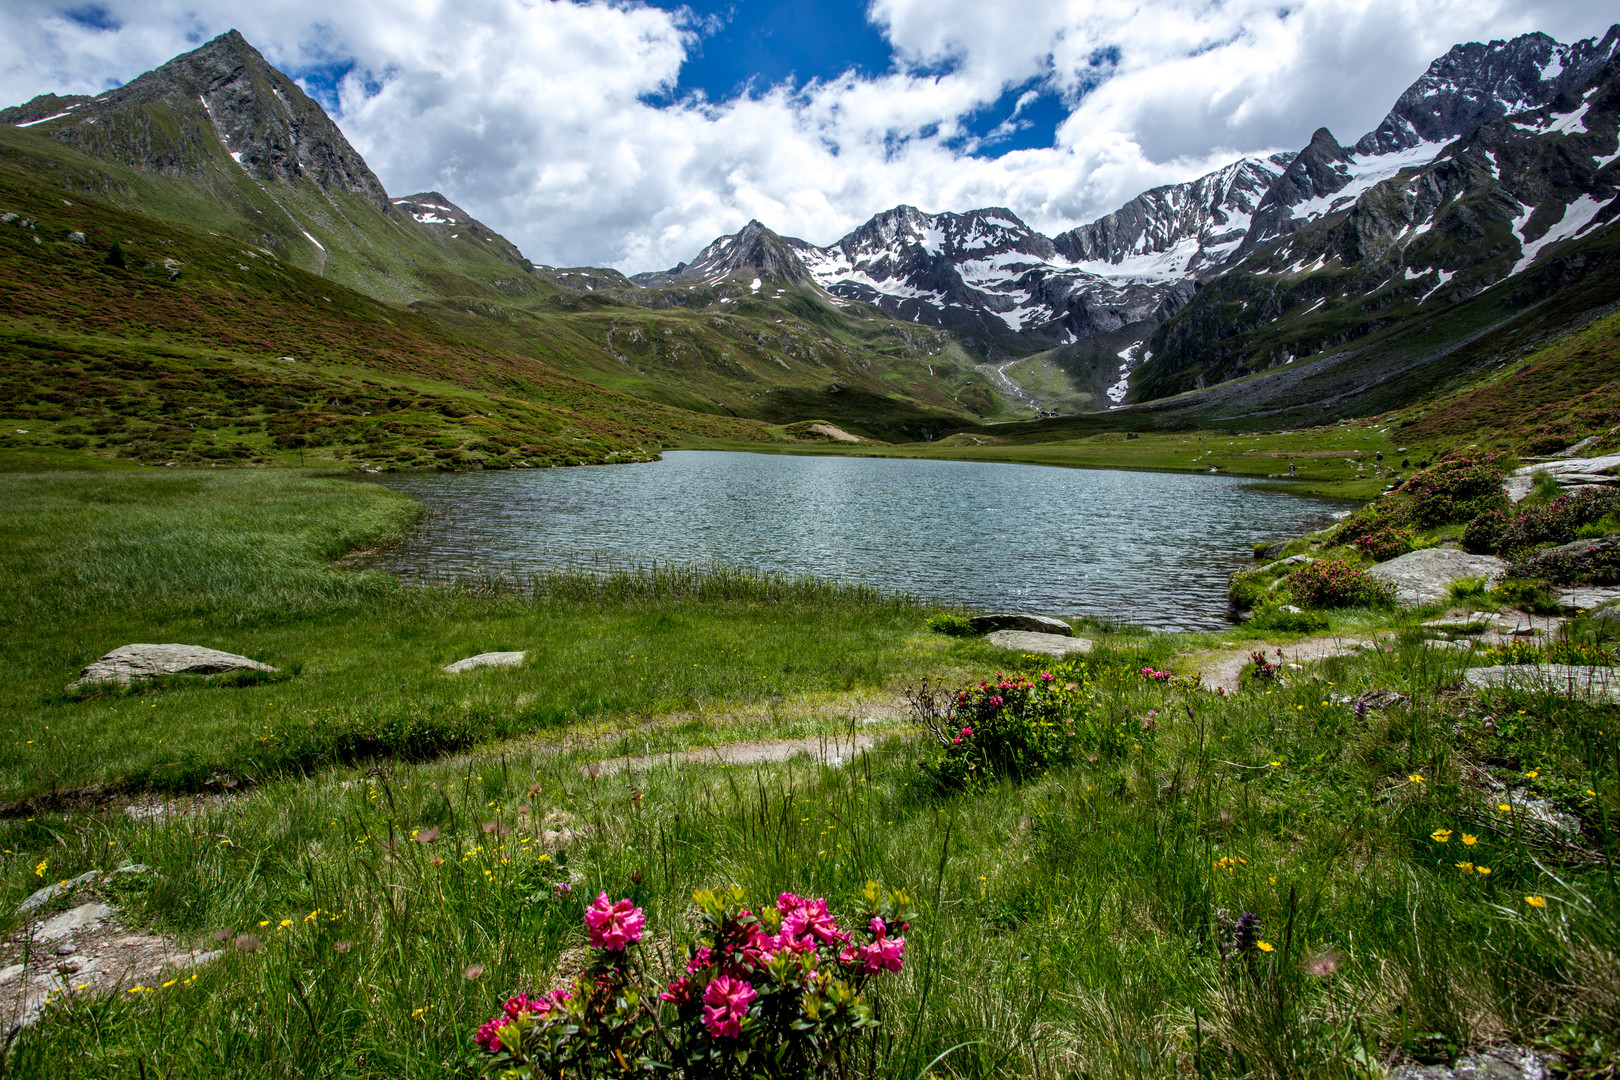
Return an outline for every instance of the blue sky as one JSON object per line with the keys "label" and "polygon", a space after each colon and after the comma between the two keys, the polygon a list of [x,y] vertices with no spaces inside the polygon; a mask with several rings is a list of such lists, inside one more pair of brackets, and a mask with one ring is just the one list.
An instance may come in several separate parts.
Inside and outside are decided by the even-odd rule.
{"label": "blue sky", "polygon": [[1299,149],[1323,125],[1348,144],[1376,125],[1402,91],[1453,44],[1544,31],[1563,41],[1601,34],[1620,12],[1588,0],[1287,0],[1040,0],[343,0],[91,0],[12,0],[0,6],[0,101],[18,102],[43,92],[98,93],[234,27],[320,100],[392,194],[440,189],[545,264],[608,265],[631,271],[668,267],[755,217],[780,232],[824,244],[900,202],[934,212],[1003,205],[1048,234],[1092,220],[1156,184],[1189,180],[1244,156]]}
{"label": "blue sky", "polygon": [[[898,66],[893,47],[869,16],[867,0],[653,0],[652,5],[680,15],[696,36],[673,90],[650,97],[660,103],[698,92],[713,103],[763,93],[777,86],[802,87],[812,80],[831,81],[851,73],[867,78],[892,72]],[[1043,84],[1045,79],[1033,79],[1005,90],[994,101],[961,116],[965,134],[948,142],[970,155],[992,157],[1014,150],[1047,147],[1054,144],[1058,124],[1067,117],[1072,104]],[[913,73],[927,74],[929,65],[913,66]],[[953,66],[949,61],[933,67],[943,73]]]}

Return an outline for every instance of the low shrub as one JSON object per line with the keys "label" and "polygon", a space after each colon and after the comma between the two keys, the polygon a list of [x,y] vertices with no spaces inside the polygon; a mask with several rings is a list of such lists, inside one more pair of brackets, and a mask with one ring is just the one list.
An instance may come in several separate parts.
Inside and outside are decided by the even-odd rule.
{"label": "low shrub", "polygon": [[1560,545],[1574,541],[1580,528],[1599,521],[1620,508],[1620,489],[1588,489],[1558,497],[1549,502],[1537,504],[1523,503],[1512,514],[1499,542],[1498,551],[1505,554],[1518,554],[1545,544]]}
{"label": "low shrub", "polygon": [[1549,583],[1543,579],[1510,577],[1498,583],[1493,592],[1494,596],[1502,602],[1529,612],[1547,614],[1556,613],[1559,609]]}
{"label": "low shrub", "polygon": [[1328,538],[1329,546],[1351,546],[1359,548],[1368,538],[1385,531],[1397,530],[1409,525],[1412,520],[1410,502],[1399,499],[1387,499],[1365,506],[1358,510],[1335,529]]}
{"label": "low shrub", "polygon": [[1287,633],[1308,633],[1327,629],[1330,625],[1329,618],[1317,611],[1288,611],[1281,607],[1270,607],[1257,612],[1247,625],[1256,629],[1272,630]]}
{"label": "low shrub", "polygon": [[1228,599],[1233,606],[1239,609],[1246,609],[1256,606],[1272,594],[1271,587],[1273,580],[1265,573],[1270,567],[1262,567],[1248,572],[1236,571],[1229,576],[1228,591]]}
{"label": "low shrub", "polygon": [[1552,548],[1524,554],[1510,562],[1508,574],[1511,578],[1541,579],[1557,585],[1588,584],[1620,584],[1620,536],[1609,536],[1588,540],[1580,540]]}
{"label": "low shrub", "polygon": [[944,613],[930,617],[927,621],[928,630],[949,636],[967,636],[973,633],[971,622],[967,616],[955,613]]}
{"label": "low shrub", "polygon": [[[927,684],[906,691],[914,719],[931,735],[938,748],[935,756],[918,761],[924,773],[938,788],[948,791],[976,790],[998,779],[1021,780],[1073,760],[1081,752],[1113,755],[1144,733],[1127,728],[1123,720],[1089,713],[1072,677],[1080,673],[1066,665],[1055,672],[1043,672],[1034,678],[1004,675],[944,694]],[[1171,672],[1151,672],[1170,682]]]}
{"label": "low shrub", "polygon": [[1360,536],[1354,543],[1355,549],[1365,557],[1375,562],[1384,562],[1413,550],[1416,536],[1411,529],[1388,526],[1384,526]]}
{"label": "low shrub", "polygon": [[855,1035],[878,1024],[862,992],[870,981],[903,968],[911,898],[872,882],[866,886],[861,928],[853,933],[839,929],[825,901],[784,893],[758,915],[745,908],[742,889],[697,892],[698,941],[687,950],[684,972],[659,989],[639,952],[647,919],[629,899],[612,902],[603,892],[584,916],[592,951],[589,963],[570,988],[535,997],[523,993],[506,1001],[500,1014],[479,1027],[474,1040],[483,1054],[472,1064],[481,1076],[523,1080],[568,1076],[584,1080],[640,1074],[805,1080],[848,1073]]}
{"label": "low shrub", "polygon": [[1412,475],[1397,491],[1404,498],[1413,522],[1423,527],[1468,521],[1485,511],[1507,506],[1507,499],[1501,488],[1507,456],[1501,453],[1464,454],[1445,460]]}
{"label": "low shrub", "polygon": [[1492,555],[1502,550],[1505,537],[1514,517],[1513,509],[1506,507],[1495,507],[1482,512],[1469,521],[1462,534],[1461,541],[1463,548],[1470,553]]}
{"label": "low shrub", "polygon": [[1394,602],[1393,587],[1373,577],[1365,570],[1340,560],[1319,560],[1305,565],[1288,577],[1288,587],[1296,603],[1307,608],[1392,607]]}

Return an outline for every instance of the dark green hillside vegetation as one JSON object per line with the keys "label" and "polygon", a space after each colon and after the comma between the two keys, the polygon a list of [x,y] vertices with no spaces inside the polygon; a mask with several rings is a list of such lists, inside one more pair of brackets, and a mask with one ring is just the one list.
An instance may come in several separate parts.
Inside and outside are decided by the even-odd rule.
{"label": "dark green hillside vegetation", "polygon": [[[0,225],[0,340],[5,346],[2,446],[108,455],[146,462],[246,462],[329,460],[380,467],[545,465],[645,459],[683,436],[763,439],[763,429],[748,422],[681,411],[603,389],[527,358],[493,349],[417,312],[381,303],[287,265],[264,249],[246,248],[204,232],[123,212],[90,199],[69,200],[22,176],[0,170],[0,213],[16,216]],[[109,261],[116,244],[125,266]]]}
{"label": "dark green hillside vegetation", "polygon": [[[1620,314],[1611,314],[1558,342],[1536,352],[1481,385],[1429,401],[1402,429],[1416,439],[1495,437],[1519,452],[1535,455],[1556,452],[1592,435],[1609,436],[1620,423]],[[1591,449],[1611,445],[1601,437]]]}

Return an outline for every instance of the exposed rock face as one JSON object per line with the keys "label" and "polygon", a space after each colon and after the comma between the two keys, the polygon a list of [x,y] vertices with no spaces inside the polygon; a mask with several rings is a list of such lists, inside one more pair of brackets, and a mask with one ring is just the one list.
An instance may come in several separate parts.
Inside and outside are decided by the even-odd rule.
{"label": "exposed rock face", "polygon": [[1609,700],[1620,700],[1620,669],[1609,667],[1576,666],[1556,664],[1527,665],[1499,665],[1467,669],[1465,676],[1468,683],[1479,688],[1498,688],[1505,687],[1528,690],[1552,691],[1574,697],[1586,697]]}
{"label": "exposed rock face", "polygon": [[446,673],[457,674],[480,668],[491,667],[517,667],[523,664],[527,652],[519,651],[482,653],[450,664],[441,669]]}
{"label": "exposed rock face", "polygon": [[1094,647],[1094,642],[1088,639],[1047,632],[1032,632],[1020,630],[1004,629],[988,634],[986,640],[1000,648],[1027,653],[1036,653],[1060,657],[1075,653],[1089,653]]}
{"label": "exposed rock face", "polygon": [[974,616],[969,622],[974,633],[985,634],[1002,630],[1010,630],[1068,636],[1073,634],[1072,628],[1065,622],[1044,616],[1007,613]]}
{"label": "exposed rock face", "polygon": [[1143,256],[1162,255],[1159,265],[1192,274],[1216,268],[1234,252],[1249,230],[1257,205],[1297,155],[1281,154],[1262,159],[1245,159],[1193,181],[1154,188],[1133,199],[1116,212],[1053,238],[1057,251],[1075,261],[1103,262],[1123,267],[1129,263],[1144,264]]}
{"label": "exposed rock face", "polygon": [[797,252],[812,247],[802,241],[781,237],[756,220],[751,220],[742,230],[733,235],[720,237],[710,244],[689,264],[683,263],[665,272],[644,273],[633,276],[631,280],[640,285],[656,285],[682,281],[699,281],[711,284],[733,274],[748,275],[777,284],[810,284],[812,277]]}
{"label": "exposed rock face", "polygon": [[1544,1059],[1535,1052],[1515,1047],[1499,1047],[1483,1053],[1468,1055],[1459,1059],[1452,1065],[1402,1065],[1389,1072],[1387,1080],[1546,1080],[1549,1074]]}
{"label": "exposed rock face", "polygon": [[[1236,259],[1149,341],[1153,357],[1133,381],[1139,398],[1158,398],[1276,368],[1347,345],[1398,320],[1438,310],[1518,275],[1514,305],[1533,304],[1603,265],[1588,258],[1560,269],[1554,251],[1597,233],[1619,213],[1620,171],[1614,166],[1620,113],[1619,27],[1598,40],[1559,47],[1544,35],[1459,49],[1481,51],[1516,72],[1529,56],[1543,56],[1546,74],[1530,90],[1483,61],[1473,69],[1478,85],[1458,76],[1443,91],[1422,81],[1402,99],[1413,107],[1349,149],[1322,129],[1266,195]],[[1354,391],[1360,393],[1389,374],[1373,368]],[[1415,102],[1423,101],[1431,119],[1419,125]],[[1446,133],[1425,142],[1420,133]]]}
{"label": "exposed rock face", "polygon": [[[39,131],[86,153],[112,158],[139,170],[201,179],[217,164],[217,144],[257,180],[290,184],[311,183],[325,193],[346,192],[361,196],[386,213],[391,206],[382,185],[325,112],[290,79],[270,64],[235,30],[93,99],[54,99],[52,104],[65,104],[61,114],[39,125]],[[1,115],[32,116],[47,105],[37,100]]]}
{"label": "exposed rock face", "polygon": [[1379,126],[1356,143],[1356,151],[1363,154],[1386,154],[1425,143],[1442,142],[1472,133],[1491,120],[1548,104],[1563,90],[1591,79],[1611,55],[1616,32],[1613,28],[1606,37],[1563,45],[1544,33],[1532,33],[1507,41],[1458,44],[1432,63],[1424,75],[1406,90]]}
{"label": "exposed rock face", "polygon": [[279,669],[243,656],[203,647],[181,644],[130,644],[111,651],[84,669],[79,680],[70,685],[70,690],[106,683],[127,684],[169,675],[190,675],[203,676],[246,670],[275,672]]}
{"label": "exposed rock face", "polygon": [[1492,556],[1474,555],[1452,549],[1434,548],[1414,551],[1372,567],[1367,571],[1371,576],[1391,584],[1395,590],[1397,602],[1406,607],[1439,602],[1446,599],[1451,582],[1463,578],[1481,577],[1492,583],[1505,576],[1507,561]]}

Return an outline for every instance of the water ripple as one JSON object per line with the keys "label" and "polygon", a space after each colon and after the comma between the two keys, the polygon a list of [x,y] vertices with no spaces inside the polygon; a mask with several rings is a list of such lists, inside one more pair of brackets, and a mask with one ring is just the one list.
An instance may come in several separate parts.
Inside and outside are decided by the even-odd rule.
{"label": "water ripple", "polygon": [[1263,490],[1237,478],[968,462],[681,451],[654,463],[559,469],[387,477],[383,483],[424,500],[434,512],[411,540],[388,554],[382,565],[400,574],[498,574],[605,557],[622,562],[714,562],[863,582],[985,609],[1009,608],[1050,614],[1104,616],[1161,629],[1209,629],[1224,625],[1226,577],[1249,560],[1256,541],[1291,536],[1327,523],[1336,503]]}

